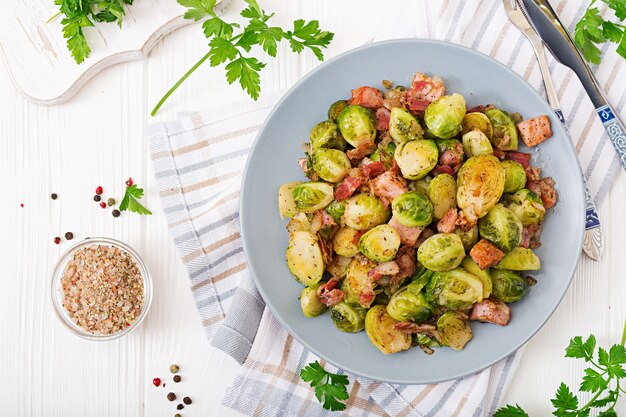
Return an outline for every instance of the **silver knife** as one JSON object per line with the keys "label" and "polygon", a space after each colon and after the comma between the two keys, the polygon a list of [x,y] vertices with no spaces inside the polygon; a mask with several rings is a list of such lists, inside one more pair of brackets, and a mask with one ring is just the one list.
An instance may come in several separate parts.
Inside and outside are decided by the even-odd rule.
{"label": "silver knife", "polygon": [[[563,125],[565,131],[569,134],[552,79],[546,59],[543,43],[538,35],[533,28],[524,9],[519,0],[503,0],[506,12],[509,18],[512,22],[529,40],[534,50],[543,79],[547,95],[548,102]],[[592,260],[598,260],[602,253],[602,236],[599,219],[595,205],[591,197],[581,168],[581,175],[583,179],[586,202],[586,229],[583,244],[583,250]]]}

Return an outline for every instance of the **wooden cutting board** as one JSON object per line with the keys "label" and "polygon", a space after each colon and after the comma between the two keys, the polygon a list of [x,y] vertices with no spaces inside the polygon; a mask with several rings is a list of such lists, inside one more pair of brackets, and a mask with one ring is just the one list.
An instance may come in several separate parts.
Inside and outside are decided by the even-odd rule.
{"label": "wooden cutting board", "polygon": [[91,55],[80,65],[76,64],[66,47],[66,42],[62,35],[61,16],[57,17],[52,22],[46,23],[58,10],[53,0],[3,0],[3,11],[0,15],[0,46],[1,54],[15,86],[27,99],[37,104],[50,105],[66,101],[82,87],[87,81],[101,70],[117,63],[145,57],[160,38],[174,30],[193,21],[183,19],[184,9],[174,0],[137,0],[133,6],[128,6],[122,30],[114,23],[96,23],[96,27],[84,29],[85,35],[92,50]]}

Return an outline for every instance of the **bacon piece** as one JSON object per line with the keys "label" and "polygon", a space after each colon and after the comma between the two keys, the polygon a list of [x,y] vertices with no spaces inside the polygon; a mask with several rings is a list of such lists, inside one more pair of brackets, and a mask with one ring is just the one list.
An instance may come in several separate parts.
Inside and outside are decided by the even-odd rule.
{"label": "bacon piece", "polygon": [[306,174],[307,172],[307,158],[298,158],[298,160],[297,161],[302,171]]}
{"label": "bacon piece", "polygon": [[468,231],[476,225],[477,221],[477,219],[472,219],[468,218],[468,217],[464,211],[460,210],[457,214],[456,225],[460,227],[463,231]]}
{"label": "bacon piece", "polygon": [[442,80],[438,76],[428,77],[421,73],[416,73],[413,79],[410,89],[406,91],[404,97],[406,104],[410,110],[420,112],[425,111],[429,104],[444,95],[446,90]]}
{"label": "bacon piece", "polygon": [[456,173],[453,169],[453,168],[447,165],[436,165],[434,169],[433,168],[433,173],[435,176],[440,174],[445,173],[455,176],[457,174]]}
{"label": "bacon piece", "polygon": [[436,331],[436,326],[429,324],[420,324],[409,322],[400,322],[394,324],[394,328],[404,333],[431,333]]}
{"label": "bacon piece", "polygon": [[556,192],[554,188],[555,182],[551,177],[547,177],[537,181],[528,181],[525,187],[539,195],[545,208],[548,209],[554,207],[557,201],[557,197]]}
{"label": "bacon piece", "polygon": [[541,178],[541,168],[529,165],[525,170],[527,181],[539,181]]}
{"label": "bacon piece", "polygon": [[475,244],[470,251],[470,256],[479,267],[483,270],[492,266],[499,262],[505,255],[505,253],[485,239],[481,239],[478,243]]}
{"label": "bacon piece", "polygon": [[377,148],[376,144],[372,141],[370,142],[366,142],[358,146],[357,148],[348,150],[347,155],[352,164],[356,166],[366,157],[375,151]]}
{"label": "bacon piece", "polygon": [[360,187],[363,182],[361,178],[357,177],[347,176],[337,188],[334,193],[336,200],[340,202],[348,198]]}
{"label": "bacon piece", "polygon": [[520,246],[533,249],[537,248],[541,246],[540,237],[541,229],[541,225],[536,224],[532,224],[523,228],[522,238],[520,244]]}
{"label": "bacon piece", "polygon": [[499,159],[501,160],[505,158],[505,152],[497,148],[494,148],[493,151],[493,155]]}
{"label": "bacon piece", "polygon": [[445,150],[439,159],[439,165],[446,165],[454,167],[460,164],[462,156],[464,155],[463,145],[459,143],[452,147]]}
{"label": "bacon piece", "polygon": [[365,308],[369,308],[374,300],[376,296],[376,294],[373,289],[372,285],[368,283],[361,291],[359,295],[359,304]]}
{"label": "bacon piece", "polygon": [[384,173],[385,172],[385,168],[382,162],[378,161],[370,161],[369,163],[365,164],[360,168],[364,176],[369,179],[372,179]]}
{"label": "bacon piece", "polygon": [[522,141],[523,140],[527,147],[533,147],[541,143],[551,137],[552,135],[550,120],[545,114],[532,119],[529,119],[517,124]]}
{"label": "bacon piece", "polygon": [[317,295],[320,301],[324,304],[328,306],[333,306],[341,302],[345,297],[345,293],[341,290],[336,288],[340,281],[334,277],[324,284],[320,285],[317,290]]}
{"label": "bacon piece", "polygon": [[389,170],[372,180],[375,195],[376,195],[382,199],[383,203],[389,204],[394,198],[409,191],[406,182],[402,176],[391,170]]}
{"label": "bacon piece", "polygon": [[390,114],[390,110],[389,110],[384,107],[381,107],[376,110],[377,125],[377,129],[380,130],[388,130],[389,128]]}
{"label": "bacon piece", "polygon": [[349,105],[357,105],[368,108],[374,110],[383,106],[383,97],[381,92],[377,89],[373,87],[367,86],[363,86],[352,90],[352,97],[349,101]]}
{"label": "bacon piece", "polygon": [[415,272],[417,266],[416,261],[416,249],[410,246],[401,246],[397,253],[397,256],[395,261],[399,267],[399,271],[397,275],[398,279],[403,279],[413,275]]}
{"label": "bacon piece", "polygon": [[467,113],[477,112],[484,113],[485,111],[486,110],[484,105],[479,105],[474,107],[473,107],[467,110]]}
{"label": "bacon piece", "polygon": [[382,263],[371,269],[368,273],[368,275],[372,281],[376,281],[383,276],[388,275],[397,275],[400,271],[400,267],[396,261],[390,261],[388,262]]}
{"label": "bacon piece", "polygon": [[498,324],[502,326],[506,326],[510,320],[511,314],[510,306],[500,301],[494,299],[488,298],[479,303],[475,304],[469,318],[471,320],[477,320],[482,322]]}
{"label": "bacon piece", "polygon": [[444,215],[437,224],[437,230],[441,233],[453,233],[456,227],[457,213],[457,208],[450,208]]}
{"label": "bacon piece", "polygon": [[388,224],[398,231],[401,241],[402,245],[414,246],[420,236],[422,232],[422,228],[418,227],[410,227],[402,225],[395,217],[392,217]]}
{"label": "bacon piece", "polygon": [[506,159],[515,161],[519,163],[525,168],[527,168],[530,164],[531,155],[527,153],[520,152],[514,151],[507,151],[504,158]]}

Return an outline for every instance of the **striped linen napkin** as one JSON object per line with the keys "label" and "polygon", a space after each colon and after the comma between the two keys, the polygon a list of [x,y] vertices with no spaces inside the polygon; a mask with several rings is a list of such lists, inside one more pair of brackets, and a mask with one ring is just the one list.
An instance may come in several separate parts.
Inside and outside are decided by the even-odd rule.
{"label": "striped linen napkin", "polygon": [[[207,336],[214,346],[224,351],[244,365],[226,394],[222,404],[248,415],[261,416],[324,416],[333,414],[322,409],[310,388],[299,379],[298,373],[303,366],[318,358],[293,339],[271,315],[253,284],[246,263],[239,230],[239,196],[242,171],[254,137],[281,93],[267,95],[257,102],[235,103],[210,112],[190,114],[171,122],[152,125],[147,130],[155,175],[163,207],[174,242],[187,269],[194,298]],[[501,61],[523,76],[543,94],[540,75],[531,49],[521,34],[509,23],[500,1],[487,2],[453,0],[438,2],[403,2],[384,19],[388,23],[378,31],[378,39],[413,36],[446,40],[472,47]],[[493,414],[520,360],[521,350],[488,369],[464,379],[433,385],[400,385],[381,383],[350,376],[350,397],[345,415],[353,416],[489,416]],[[559,97],[592,194],[599,205],[606,194],[619,167],[619,163],[590,102],[576,77],[552,60],[550,64]],[[596,73],[618,111],[624,116],[626,77],[622,76],[624,65],[616,56],[608,55]],[[568,4],[563,0],[554,5],[565,22],[575,22],[584,11],[584,5]],[[418,16],[417,20],[405,19],[407,15]],[[332,366],[325,364],[329,370],[341,372]]]}

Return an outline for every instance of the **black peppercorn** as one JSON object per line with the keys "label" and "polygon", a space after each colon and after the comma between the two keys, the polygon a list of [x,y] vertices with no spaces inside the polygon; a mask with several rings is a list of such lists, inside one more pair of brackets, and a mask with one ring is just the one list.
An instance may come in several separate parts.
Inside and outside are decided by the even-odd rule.
{"label": "black peppercorn", "polygon": [[178,404],[177,407],[178,410],[182,410],[184,407],[184,405],[182,404]]}
{"label": "black peppercorn", "polygon": [[167,398],[169,401],[173,401],[176,400],[176,395],[172,392],[171,392],[167,394]]}
{"label": "black peppercorn", "polygon": [[173,381],[177,383],[181,381],[181,377],[180,375],[176,375],[173,377]]}
{"label": "black peppercorn", "polygon": [[97,202],[99,202],[101,200],[101,196],[99,195],[94,195],[93,200]]}
{"label": "black peppercorn", "polygon": [[183,400],[184,403],[188,405],[192,403],[192,399],[191,401],[190,397],[184,397]]}
{"label": "black peppercorn", "polygon": [[112,209],[112,213],[113,217],[119,217],[121,213],[118,209],[114,209],[113,211]]}
{"label": "black peppercorn", "polygon": [[51,195],[51,199],[56,200],[58,197],[59,196],[55,193],[52,193]]}
{"label": "black peppercorn", "polygon": [[74,237],[72,232],[67,232],[65,235],[65,239],[68,240],[72,240],[73,238]]}

